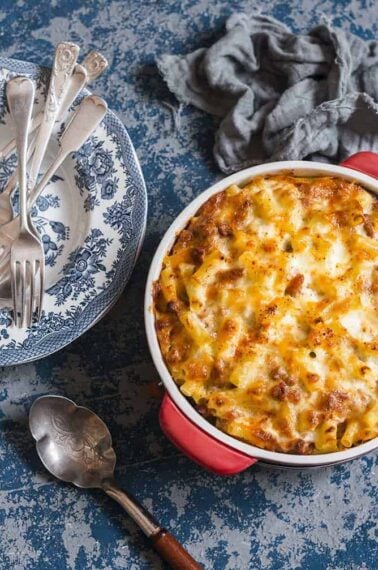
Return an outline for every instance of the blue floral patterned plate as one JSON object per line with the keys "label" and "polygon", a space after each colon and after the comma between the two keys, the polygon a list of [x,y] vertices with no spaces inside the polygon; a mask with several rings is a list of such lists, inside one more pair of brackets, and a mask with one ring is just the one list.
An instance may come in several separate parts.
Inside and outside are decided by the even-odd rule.
{"label": "blue floral patterned plate", "polygon": [[[29,329],[21,330],[13,326],[9,311],[10,299],[0,299],[0,366],[11,365],[40,358],[60,349],[75,339],[101,318],[117,299],[130,277],[144,237],[147,206],[146,190],[141,170],[133,147],[125,128],[112,112],[108,111],[103,121],[94,134],[79,152],[67,159],[39,199],[32,212],[33,221],[43,241],[46,263],[46,289],[41,320]],[[0,102],[0,147],[13,137],[11,122],[5,100],[5,81],[16,74],[26,75],[36,80],[36,106],[42,108],[50,71],[32,64],[0,57],[0,85],[2,96]],[[15,167],[16,157],[12,155],[0,163],[0,190]],[[49,146],[46,164],[50,162],[57,149],[61,127]]]}

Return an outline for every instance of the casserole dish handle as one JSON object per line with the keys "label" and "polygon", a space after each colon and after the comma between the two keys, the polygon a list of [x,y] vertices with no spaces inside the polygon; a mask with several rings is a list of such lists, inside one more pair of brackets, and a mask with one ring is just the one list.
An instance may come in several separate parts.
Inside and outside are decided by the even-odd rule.
{"label": "casserole dish handle", "polygon": [[182,413],[167,393],[165,393],[160,410],[159,418],[161,427],[164,433],[170,441],[188,457],[203,467],[217,474],[224,475],[228,475],[235,474],[242,471],[256,463],[257,459],[235,450],[220,442],[203,431]]}
{"label": "casserole dish handle", "polygon": [[378,179],[378,154],[371,152],[367,151],[363,151],[355,154],[343,161],[340,165],[359,171],[363,173],[371,176]]}

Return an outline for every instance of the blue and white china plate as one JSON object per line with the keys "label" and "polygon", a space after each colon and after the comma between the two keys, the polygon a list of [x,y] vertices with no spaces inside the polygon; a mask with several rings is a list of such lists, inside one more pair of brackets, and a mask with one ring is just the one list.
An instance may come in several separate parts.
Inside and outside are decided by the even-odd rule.
{"label": "blue and white china plate", "polygon": [[[10,299],[0,299],[0,366],[12,365],[44,357],[64,347],[83,333],[100,318],[118,298],[131,274],[143,240],[146,222],[147,198],[143,176],[132,144],[125,128],[112,112],[108,111],[102,123],[82,149],[74,156],[68,158],[40,197],[32,212],[32,219],[43,240],[46,263],[46,289],[41,320],[29,329],[21,330],[13,326],[9,309]],[[12,126],[5,99],[5,81],[18,74],[30,76],[36,81],[36,108],[43,106],[50,71],[32,64],[0,57],[0,85],[2,96],[0,103],[0,147],[13,138]],[[0,160],[0,191],[15,167],[16,157],[12,155],[4,160]],[[46,167],[57,151],[59,132],[56,132],[56,140],[49,145]]]}

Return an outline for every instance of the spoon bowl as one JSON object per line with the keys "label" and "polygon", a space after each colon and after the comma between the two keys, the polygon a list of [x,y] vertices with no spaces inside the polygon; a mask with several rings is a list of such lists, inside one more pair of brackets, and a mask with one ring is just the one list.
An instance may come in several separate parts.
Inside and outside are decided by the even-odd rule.
{"label": "spoon bowl", "polygon": [[81,488],[102,488],[105,481],[112,479],[116,462],[116,456],[112,446],[112,441],[110,433],[106,425],[98,416],[88,409],[77,405],[67,398],[56,396],[44,396],[35,401],[30,411],[29,422],[31,434],[36,441],[37,452],[45,468],[56,477],[66,482],[70,482]]}

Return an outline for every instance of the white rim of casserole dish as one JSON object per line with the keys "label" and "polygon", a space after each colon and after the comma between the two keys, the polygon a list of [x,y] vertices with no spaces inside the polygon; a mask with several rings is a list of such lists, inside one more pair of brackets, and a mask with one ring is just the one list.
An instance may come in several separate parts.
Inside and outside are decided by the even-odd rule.
{"label": "white rim of casserole dish", "polygon": [[186,397],[182,393],[170,374],[162,356],[155,328],[155,319],[153,309],[153,284],[159,278],[164,257],[172,247],[179,232],[184,229],[191,218],[206,201],[213,195],[224,190],[233,184],[244,185],[257,176],[290,171],[296,175],[302,176],[325,175],[335,175],[344,179],[357,181],[365,188],[378,195],[378,180],[360,172],[345,167],[316,162],[304,161],[280,161],[251,167],[233,174],[217,182],[194,199],[175,219],[163,237],[154,255],[147,279],[145,295],[145,326],[149,348],[156,368],[170,396],[179,409],[200,429],[225,445],[264,462],[292,466],[304,467],[328,465],[353,459],[378,448],[378,437],[359,445],[346,450],[323,454],[305,455],[290,454],[265,450],[239,440],[221,431],[200,415]]}

